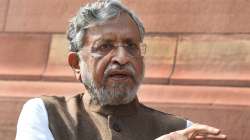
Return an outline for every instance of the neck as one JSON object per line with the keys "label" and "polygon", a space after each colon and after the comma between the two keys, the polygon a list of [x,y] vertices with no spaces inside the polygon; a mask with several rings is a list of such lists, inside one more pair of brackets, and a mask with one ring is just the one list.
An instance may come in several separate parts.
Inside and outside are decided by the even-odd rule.
{"label": "neck", "polygon": [[117,105],[102,105],[98,104],[98,102],[92,100],[92,99],[89,93],[88,92],[84,94],[82,99],[84,104],[85,109],[91,112],[95,112],[105,116],[111,115],[120,116],[127,116],[135,114],[137,111],[137,110],[139,103],[137,97],[132,101],[130,103]]}

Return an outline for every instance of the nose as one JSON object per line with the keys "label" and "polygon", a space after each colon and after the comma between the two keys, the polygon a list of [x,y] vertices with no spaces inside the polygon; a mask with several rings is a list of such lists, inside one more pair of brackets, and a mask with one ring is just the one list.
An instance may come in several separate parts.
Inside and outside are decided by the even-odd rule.
{"label": "nose", "polygon": [[125,48],[121,46],[117,47],[115,52],[114,53],[113,57],[112,58],[112,63],[115,63],[121,65],[127,65],[125,64],[129,63],[130,56],[129,55]]}

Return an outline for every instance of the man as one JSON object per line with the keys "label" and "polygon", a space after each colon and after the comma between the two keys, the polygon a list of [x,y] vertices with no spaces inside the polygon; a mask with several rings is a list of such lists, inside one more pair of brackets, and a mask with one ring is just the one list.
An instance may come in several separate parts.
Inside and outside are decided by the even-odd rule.
{"label": "man", "polygon": [[144,62],[143,58],[145,47],[143,44],[144,32],[144,26],[136,16],[117,0],[102,0],[87,5],[81,8],[75,17],[71,21],[68,32],[68,39],[70,43],[70,51],[68,57],[68,61],[74,72],[77,79],[83,83],[86,89],[83,93],[67,99],[63,97],[43,97],[30,100],[24,106],[18,122],[16,139],[19,140],[82,140],[151,140],[155,139],[160,140],[187,140],[203,138],[220,139],[225,139],[225,135],[222,135],[218,129],[204,125],[194,124],[188,121],[173,115],[163,113],[146,107],[138,102],[137,95],[137,91],[144,77]]}

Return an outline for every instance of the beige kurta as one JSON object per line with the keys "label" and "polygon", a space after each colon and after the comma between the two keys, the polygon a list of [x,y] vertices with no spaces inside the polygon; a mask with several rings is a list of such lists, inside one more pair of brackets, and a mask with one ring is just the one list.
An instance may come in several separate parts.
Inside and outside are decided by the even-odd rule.
{"label": "beige kurta", "polygon": [[138,102],[138,99],[136,99],[132,102],[126,105],[110,106],[101,107],[92,103],[88,95],[79,94],[66,100],[64,97],[53,97],[43,96],[42,98],[45,104],[48,113],[49,125],[50,130],[53,135],[55,140],[152,140],[160,136],[177,130],[184,129],[186,126],[186,120],[177,117],[173,115],[160,112],[147,107]]}

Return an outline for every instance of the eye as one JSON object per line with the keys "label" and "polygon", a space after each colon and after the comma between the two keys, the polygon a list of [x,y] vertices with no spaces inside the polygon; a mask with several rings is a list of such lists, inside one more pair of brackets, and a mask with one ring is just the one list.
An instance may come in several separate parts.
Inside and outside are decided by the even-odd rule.
{"label": "eye", "polygon": [[136,54],[139,53],[140,50],[137,44],[131,42],[129,43],[128,43],[125,45],[127,50],[128,51],[132,54]]}
{"label": "eye", "polygon": [[111,44],[107,43],[103,44],[102,44],[97,47],[96,50],[100,52],[106,52],[110,51],[115,47]]}

